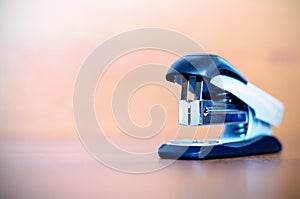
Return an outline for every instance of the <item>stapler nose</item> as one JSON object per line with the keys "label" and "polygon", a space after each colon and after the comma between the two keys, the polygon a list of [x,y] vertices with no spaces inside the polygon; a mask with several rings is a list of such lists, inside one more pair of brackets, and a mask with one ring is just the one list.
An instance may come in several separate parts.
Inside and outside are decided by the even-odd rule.
{"label": "stapler nose", "polygon": [[[235,104],[232,103],[232,99],[227,97],[227,101],[221,98],[215,100],[211,100],[211,98],[203,99],[202,96],[203,85],[203,81],[198,79],[193,76],[188,77],[182,77],[182,83],[181,100],[179,100],[179,124],[184,125],[189,125],[193,126],[200,125],[205,125],[237,123],[247,123],[247,107],[243,103]],[[194,90],[194,99],[189,99],[187,98],[190,84],[194,85],[193,92]],[[220,88],[219,91],[225,93]],[[192,81],[193,83],[188,83]]]}

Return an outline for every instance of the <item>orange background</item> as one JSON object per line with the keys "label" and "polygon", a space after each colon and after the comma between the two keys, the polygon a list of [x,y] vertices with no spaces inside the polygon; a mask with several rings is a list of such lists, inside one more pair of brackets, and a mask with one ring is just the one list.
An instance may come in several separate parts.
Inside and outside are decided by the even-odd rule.
{"label": "orange background", "polygon": [[[231,62],[235,66],[246,76],[249,81],[278,98],[285,104],[285,111],[283,121],[280,127],[274,129],[275,135],[292,137],[298,133],[300,127],[298,117],[300,110],[299,100],[300,70],[300,3],[296,1],[179,1],[170,0],[164,1],[97,1],[93,2],[85,1],[32,1],[11,1],[1,2],[0,14],[1,20],[0,45],[0,81],[1,103],[0,132],[2,137],[37,138],[73,138],[77,139],[74,125],[72,107],[72,97],[75,81],[81,65],[92,50],[111,37],[125,31],[139,28],[152,27],[171,29],[188,36],[204,47],[207,52],[220,55]],[[136,102],[140,110],[131,105],[130,112],[135,122],[141,125],[149,124],[150,119],[147,111],[152,101],[167,104],[167,111],[171,111],[168,124],[161,133],[165,134],[177,127],[177,100],[170,95],[160,98],[161,93],[153,88],[144,88],[151,93],[145,101],[142,91],[135,96]],[[177,59],[173,55],[156,52],[146,51],[124,57],[125,61],[114,64],[115,69],[106,77],[116,81],[129,70],[139,64],[154,61],[168,66]],[[110,128],[112,133],[118,131],[112,119],[107,118],[106,128]],[[110,110],[106,107],[105,111],[100,109],[96,110],[97,113],[111,116]],[[112,88],[106,87],[100,92],[109,94]]]}

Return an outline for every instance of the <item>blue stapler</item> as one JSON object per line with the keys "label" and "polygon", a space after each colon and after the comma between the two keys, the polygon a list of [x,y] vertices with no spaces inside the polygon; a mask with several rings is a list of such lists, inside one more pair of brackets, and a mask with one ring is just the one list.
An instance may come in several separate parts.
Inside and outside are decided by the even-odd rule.
{"label": "blue stapler", "polygon": [[[158,153],[161,158],[170,159],[202,159],[223,158],[279,152],[282,148],[280,142],[272,134],[271,125],[278,126],[282,119],[284,106],[280,101],[247,81],[247,79],[234,67],[227,61],[220,56],[207,54],[195,54],[183,56],[174,63],[166,74],[167,81],[178,83],[181,87],[181,98],[179,101],[179,124],[186,126],[219,125],[224,125],[222,136],[215,140],[206,140],[202,141],[192,140],[174,140],[159,147]],[[188,99],[188,92],[192,93],[194,99]]]}

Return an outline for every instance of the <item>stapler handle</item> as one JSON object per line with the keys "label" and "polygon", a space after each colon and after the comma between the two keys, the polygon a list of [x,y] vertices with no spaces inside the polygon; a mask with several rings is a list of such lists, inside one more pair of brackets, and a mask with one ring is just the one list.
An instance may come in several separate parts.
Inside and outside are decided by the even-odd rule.
{"label": "stapler handle", "polygon": [[247,85],[247,80],[236,68],[223,58],[219,56],[215,55],[201,54],[193,54],[191,55],[187,55],[180,58],[174,63],[171,66],[169,70],[166,75],[166,80],[171,82],[175,82],[181,84],[181,76],[195,76],[202,79],[203,78],[209,80],[213,78],[218,75],[225,75],[237,79]]}

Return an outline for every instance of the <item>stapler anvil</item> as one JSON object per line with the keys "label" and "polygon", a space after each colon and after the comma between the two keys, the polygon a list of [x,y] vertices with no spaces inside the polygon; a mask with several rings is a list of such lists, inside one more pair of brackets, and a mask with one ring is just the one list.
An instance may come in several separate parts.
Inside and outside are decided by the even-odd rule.
{"label": "stapler anvil", "polygon": [[[267,93],[247,81],[247,80],[239,71],[223,58],[217,55],[201,54],[185,55],[173,63],[166,75],[166,80],[181,85],[181,98],[179,101],[179,124],[187,126],[218,125],[224,125],[223,132],[221,136],[216,140],[199,141],[193,140],[175,140],[163,145],[158,149],[158,153],[161,158],[172,159],[205,159],[233,157],[277,152],[281,151],[281,144],[272,134],[271,125],[278,126],[282,118],[284,106],[281,102]],[[194,95],[193,99],[188,99],[188,91]]]}

